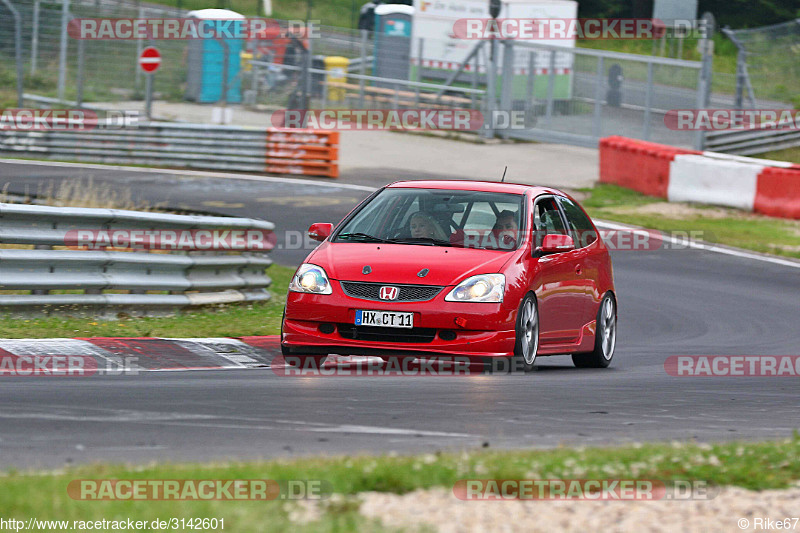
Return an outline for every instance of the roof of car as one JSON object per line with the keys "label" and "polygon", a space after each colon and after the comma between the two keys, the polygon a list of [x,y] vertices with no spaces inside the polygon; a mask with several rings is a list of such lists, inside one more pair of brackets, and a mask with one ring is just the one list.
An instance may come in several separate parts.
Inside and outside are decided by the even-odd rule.
{"label": "roof of car", "polygon": [[531,190],[534,196],[541,194],[550,193],[565,194],[554,188],[540,186],[510,183],[504,183],[489,181],[455,180],[407,180],[392,183],[387,187],[394,188],[417,188],[440,189],[449,189],[492,192],[512,193],[521,194]]}

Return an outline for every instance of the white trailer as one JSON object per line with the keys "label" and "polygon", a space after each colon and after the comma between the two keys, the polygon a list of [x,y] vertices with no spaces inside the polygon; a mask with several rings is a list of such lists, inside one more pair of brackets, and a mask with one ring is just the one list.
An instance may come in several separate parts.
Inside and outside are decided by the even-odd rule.
{"label": "white trailer", "polygon": [[[415,10],[412,31],[411,56],[411,79],[418,79],[418,76],[445,79],[456,70],[480,41],[454,34],[454,26],[459,19],[489,19],[489,0],[414,0]],[[502,0],[499,19],[576,19],[578,4],[575,0]],[[569,99],[572,91],[573,53],[555,52],[555,63],[554,98]],[[535,80],[534,95],[539,98],[544,98],[546,94],[552,53],[540,50],[533,55]],[[522,96],[530,68],[529,49],[517,47],[514,56],[514,95]],[[539,39],[530,42],[571,48],[575,47],[575,38],[565,39]],[[483,75],[486,71],[486,54],[479,55],[478,73]],[[495,61],[499,68],[502,63],[502,46],[496,46]],[[475,64],[471,61],[464,70],[468,73],[474,72]],[[489,47],[487,42],[485,49],[488,54]]]}

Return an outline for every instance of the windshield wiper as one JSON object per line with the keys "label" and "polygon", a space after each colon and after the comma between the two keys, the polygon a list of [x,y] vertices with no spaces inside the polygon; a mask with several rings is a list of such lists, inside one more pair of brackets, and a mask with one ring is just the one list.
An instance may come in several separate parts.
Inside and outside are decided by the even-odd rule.
{"label": "windshield wiper", "polygon": [[388,243],[393,241],[384,239],[371,235],[364,233],[358,232],[353,233],[346,233],[338,235],[337,238],[348,240],[356,240],[360,242],[371,242]]}
{"label": "windshield wiper", "polygon": [[428,237],[409,237],[405,238],[401,238],[392,240],[391,242],[405,244],[427,244],[435,246],[453,246],[453,244],[448,240],[437,239]]}

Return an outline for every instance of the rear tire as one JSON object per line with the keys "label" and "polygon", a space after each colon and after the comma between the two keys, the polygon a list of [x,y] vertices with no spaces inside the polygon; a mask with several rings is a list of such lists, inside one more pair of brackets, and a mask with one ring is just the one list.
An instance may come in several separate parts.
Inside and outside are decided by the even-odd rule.
{"label": "rear tire", "polygon": [[575,366],[579,368],[605,368],[609,366],[613,357],[616,344],[616,332],[617,316],[616,301],[611,293],[607,293],[602,300],[598,311],[596,323],[595,345],[593,351],[589,353],[573,354],[572,359]]}

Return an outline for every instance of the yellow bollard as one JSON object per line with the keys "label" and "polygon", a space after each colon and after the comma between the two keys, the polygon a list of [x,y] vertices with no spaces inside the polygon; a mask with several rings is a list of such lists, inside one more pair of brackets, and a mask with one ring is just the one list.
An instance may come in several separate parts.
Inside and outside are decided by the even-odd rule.
{"label": "yellow bollard", "polygon": [[250,62],[253,58],[253,54],[248,52],[242,51],[240,52],[241,70],[244,72],[249,72],[252,70],[252,66]]}
{"label": "yellow bollard", "polygon": [[[327,83],[345,83],[347,79],[347,70],[350,61],[348,58],[337,56],[329,56],[324,59],[325,67],[327,74]],[[343,87],[333,87],[329,86],[328,91],[328,100],[332,102],[340,102],[344,100],[345,90]]]}

